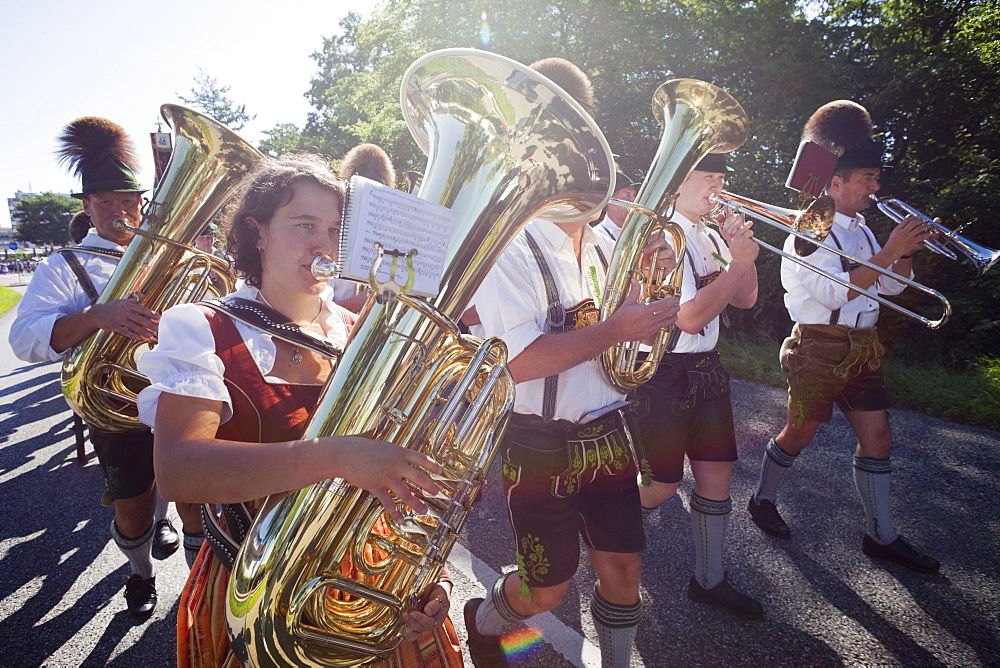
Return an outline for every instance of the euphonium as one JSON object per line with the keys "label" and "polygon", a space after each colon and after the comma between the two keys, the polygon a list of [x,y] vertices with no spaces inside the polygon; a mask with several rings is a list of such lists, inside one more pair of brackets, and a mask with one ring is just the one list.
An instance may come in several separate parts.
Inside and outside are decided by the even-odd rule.
{"label": "euphonium", "polygon": [[[679,293],[683,274],[684,235],[676,224],[668,222],[679,187],[702,158],[709,153],[725,153],[740,147],[748,136],[748,119],[740,104],[723,90],[705,82],[692,79],[676,79],[664,83],[654,93],[652,104],[654,115],[663,128],[660,145],[634,203],[617,202],[631,210],[623,226],[609,265],[605,290],[600,307],[600,319],[605,320],[613,314],[628,290],[629,281],[634,277],[644,284],[643,299],[652,302]],[[602,354],[603,368],[610,383],[623,393],[630,392],[652,378],[667,347],[672,328],[661,331],[644,362],[638,363],[639,341],[631,341],[613,346]],[[672,236],[678,265],[669,278],[643,271],[642,249],[650,235],[662,229]]]}
{"label": "euphonium", "polygon": [[[175,146],[167,170],[149,202],[145,205],[140,227],[133,228],[139,221],[116,221],[135,230],[136,234],[96,303],[103,304],[141,293],[143,305],[160,314],[172,305],[196,301],[215,291],[209,279],[213,270],[232,286],[233,278],[227,263],[193,247],[194,240],[226,201],[234,187],[262,155],[233,132],[207,116],[187,108],[169,104],[161,106],[161,114],[175,132]],[[63,358],[62,391],[72,407],[87,423],[102,430],[119,431],[140,428],[135,402],[138,392],[149,383],[136,369],[137,358],[150,344],[99,329]]]}
{"label": "euphonium", "polygon": [[[505,245],[533,216],[564,220],[600,212],[610,195],[613,157],[600,131],[583,109],[557,86],[523,65],[497,55],[470,49],[447,49],[419,58],[404,75],[401,94],[404,119],[429,161],[416,196],[452,208],[455,222],[446,253],[440,293],[427,301],[401,294],[368,302],[306,428],[304,438],[336,434],[364,434],[421,451],[442,464],[441,493],[434,498],[417,491],[431,510],[426,516],[410,516],[403,527],[391,522],[375,497],[336,478],[290,494],[259,513],[234,562],[227,596],[227,619],[234,652],[250,665],[359,665],[393,650],[401,641],[402,613],[414,607],[443,565],[492,462],[513,401],[513,382],[506,368],[506,347],[497,339],[482,341],[460,333],[454,324]],[[346,577],[340,566],[349,556],[362,578]],[[390,527],[389,535],[372,530],[381,517]]]}

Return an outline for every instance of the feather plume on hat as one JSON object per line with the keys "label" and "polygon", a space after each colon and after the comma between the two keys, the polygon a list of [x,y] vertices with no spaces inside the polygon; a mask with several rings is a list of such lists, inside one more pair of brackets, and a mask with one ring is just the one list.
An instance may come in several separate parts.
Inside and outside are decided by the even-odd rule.
{"label": "feather plume on hat", "polygon": [[122,164],[134,172],[138,169],[137,158],[132,141],[121,126],[107,119],[96,117],[82,117],[70,122],[58,138],[62,146],[57,154],[61,163],[65,163],[74,174],[81,175],[88,170],[101,167],[108,161],[114,161]]}
{"label": "feather plume on hat", "polygon": [[134,173],[138,168],[136,152],[131,139],[119,125],[107,119],[96,117],[81,117],[66,126],[58,138],[60,145],[57,155],[60,162],[66,165],[68,170],[81,177],[83,187],[81,192],[72,196],[79,198],[93,193],[106,191],[125,192],[142,192],[146,190],[137,181]]}
{"label": "feather plume on hat", "polygon": [[873,125],[868,111],[858,103],[848,100],[837,100],[824,105],[811,115],[803,129],[802,140],[816,142],[841,156],[848,149],[871,141]]}
{"label": "feather plume on hat", "polygon": [[342,159],[339,174],[340,178],[345,181],[355,174],[374,180],[391,187],[395,187],[396,179],[395,170],[389,157],[382,148],[374,144],[367,143],[356,146],[347,152]]}

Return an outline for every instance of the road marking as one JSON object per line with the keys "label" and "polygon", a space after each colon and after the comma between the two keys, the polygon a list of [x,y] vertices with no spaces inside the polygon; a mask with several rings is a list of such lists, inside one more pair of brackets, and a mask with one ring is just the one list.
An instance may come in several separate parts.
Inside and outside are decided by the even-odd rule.
{"label": "road marking", "polygon": [[[565,624],[549,611],[531,618],[531,624],[527,626],[534,630],[559,653],[569,661],[578,666],[601,666],[601,657],[599,648],[574,629]],[[501,574],[497,572],[462,545],[456,542],[449,555],[449,567],[459,572],[466,578],[478,585],[484,595],[487,589]]]}

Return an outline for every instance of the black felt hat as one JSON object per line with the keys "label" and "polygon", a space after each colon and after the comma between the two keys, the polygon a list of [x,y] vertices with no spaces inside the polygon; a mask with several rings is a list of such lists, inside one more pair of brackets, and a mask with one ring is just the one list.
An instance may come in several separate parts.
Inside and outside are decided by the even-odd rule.
{"label": "black felt hat", "polygon": [[109,120],[97,117],[83,117],[70,122],[59,137],[61,147],[57,152],[61,162],[66,163],[70,170],[81,177],[82,191],[72,195],[79,199],[96,192],[146,192],[146,188],[139,184],[134,173],[137,169],[137,159],[132,141],[120,126]]}
{"label": "black felt hat", "polygon": [[693,168],[698,171],[721,173],[730,173],[735,171],[727,165],[726,153],[709,153]]}
{"label": "black felt hat", "polygon": [[615,176],[614,189],[613,193],[624,188],[631,186],[637,189],[641,187],[641,182],[637,182],[619,169],[616,169]]}
{"label": "black felt hat", "polygon": [[802,135],[802,141],[812,141],[839,155],[835,169],[885,168],[883,161],[884,147],[872,138],[873,126],[869,113],[863,106],[850,100],[837,100],[824,105],[814,112],[805,125]]}

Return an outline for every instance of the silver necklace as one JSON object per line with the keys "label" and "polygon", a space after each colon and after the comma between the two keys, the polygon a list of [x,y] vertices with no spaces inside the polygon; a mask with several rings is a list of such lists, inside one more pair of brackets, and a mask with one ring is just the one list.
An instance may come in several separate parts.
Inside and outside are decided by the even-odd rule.
{"label": "silver necklace", "polygon": [[[304,330],[316,325],[323,311],[323,305],[322,300],[319,300],[319,309],[316,315],[309,324],[304,327],[300,327],[300,329]],[[293,353],[291,360],[294,364],[302,363],[303,357],[299,348],[293,344],[289,344],[292,345]],[[270,303],[262,293],[258,289],[258,295],[264,304],[277,311]]]}

